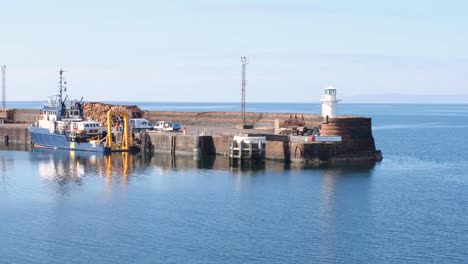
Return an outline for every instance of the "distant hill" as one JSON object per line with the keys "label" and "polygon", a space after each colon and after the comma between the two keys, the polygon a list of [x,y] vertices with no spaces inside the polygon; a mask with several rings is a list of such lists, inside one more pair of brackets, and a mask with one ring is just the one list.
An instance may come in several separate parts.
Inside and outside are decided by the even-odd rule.
{"label": "distant hill", "polygon": [[344,103],[468,103],[468,94],[450,95],[430,95],[390,94],[372,94],[370,95],[346,96],[342,97]]}

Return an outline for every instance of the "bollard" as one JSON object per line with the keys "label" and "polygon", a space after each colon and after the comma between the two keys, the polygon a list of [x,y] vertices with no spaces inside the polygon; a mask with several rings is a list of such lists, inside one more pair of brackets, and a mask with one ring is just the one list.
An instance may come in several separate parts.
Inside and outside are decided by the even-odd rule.
{"label": "bollard", "polygon": [[4,137],[4,142],[5,146],[8,146],[9,144],[9,137],[10,136],[6,135]]}

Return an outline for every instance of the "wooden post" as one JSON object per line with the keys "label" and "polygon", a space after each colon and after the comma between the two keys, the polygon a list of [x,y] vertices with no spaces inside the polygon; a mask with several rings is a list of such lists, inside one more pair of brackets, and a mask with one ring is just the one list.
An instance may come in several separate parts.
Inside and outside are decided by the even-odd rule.
{"label": "wooden post", "polygon": [[263,158],[263,148],[262,141],[259,141],[258,144],[258,152],[259,158]]}
{"label": "wooden post", "polygon": [[243,147],[244,140],[243,142],[243,140],[239,142],[239,149],[238,158],[241,159],[242,159]]}
{"label": "wooden post", "polygon": [[175,156],[176,146],[176,136],[174,135],[173,134],[172,138],[173,152]]}

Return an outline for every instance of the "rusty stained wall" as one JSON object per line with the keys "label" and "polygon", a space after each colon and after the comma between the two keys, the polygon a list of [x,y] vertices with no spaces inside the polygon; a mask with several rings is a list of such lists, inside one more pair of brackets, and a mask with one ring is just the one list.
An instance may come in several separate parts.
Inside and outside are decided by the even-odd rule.
{"label": "rusty stained wall", "polygon": [[371,118],[362,117],[344,116],[345,117],[331,118],[329,119],[327,124],[322,124],[321,133],[322,136],[334,136],[338,135],[342,137],[342,142],[335,144],[334,150],[336,156],[362,156],[371,155],[376,152],[375,143],[372,133],[372,123]]}
{"label": "rusty stained wall", "polygon": [[229,152],[229,148],[230,144],[233,139],[233,137],[231,136],[213,136],[212,138],[213,142],[213,146],[216,154],[221,155],[228,156]]}
{"label": "rusty stained wall", "polygon": [[8,136],[9,140],[9,143],[13,143],[28,144],[30,143],[30,138],[27,127],[24,125],[2,124],[0,124],[0,140],[1,144],[4,144],[5,140],[5,136]]}
{"label": "rusty stained wall", "polygon": [[290,150],[291,150],[289,142],[277,141],[267,141],[266,144],[266,151],[265,156],[267,159],[283,161],[289,161],[290,159]]}
{"label": "rusty stained wall", "polygon": [[334,149],[336,143],[290,143],[291,157],[291,161],[298,163],[311,163],[315,164],[328,162],[332,160],[335,154]]}
{"label": "rusty stained wall", "polygon": [[327,123],[322,125],[320,132],[322,136],[341,136],[344,141],[354,139],[369,139],[373,138],[372,133],[372,129],[371,118],[361,117],[339,117],[337,118],[330,118]]}

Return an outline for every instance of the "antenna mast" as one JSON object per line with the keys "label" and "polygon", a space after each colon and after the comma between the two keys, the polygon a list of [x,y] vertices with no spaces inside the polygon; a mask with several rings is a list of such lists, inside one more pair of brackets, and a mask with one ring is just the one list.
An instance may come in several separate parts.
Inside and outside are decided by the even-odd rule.
{"label": "antenna mast", "polygon": [[249,62],[247,57],[241,57],[242,67],[242,98],[241,105],[242,121],[242,125],[244,128],[246,124],[245,109],[245,105],[246,87],[247,82],[246,77],[246,66]]}
{"label": "antenna mast", "polygon": [[6,69],[6,65],[2,65],[1,67],[2,71],[2,107],[5,111],[6,109],[6,84],[5,79]]}

